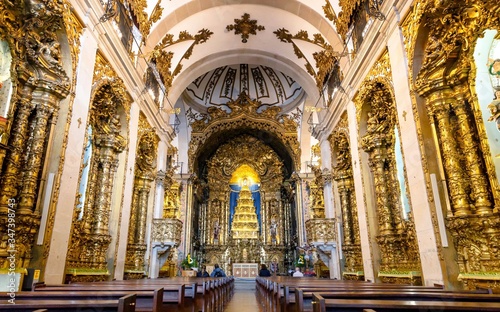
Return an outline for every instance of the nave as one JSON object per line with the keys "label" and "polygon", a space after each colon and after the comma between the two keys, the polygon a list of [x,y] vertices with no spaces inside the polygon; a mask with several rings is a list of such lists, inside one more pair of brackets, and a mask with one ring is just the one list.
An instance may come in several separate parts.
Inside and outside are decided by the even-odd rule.
{"label": "nave", "polygon": [[33,291],[21,291],[8,304],[9,296],[2,294],[0,298],[0,310],[36,312],[65,311],[107,311],[130,312],[138,311],[221,312],[254,312],[311,311],[315,312],[332,311],[380,312],[397,311],[500,311],[500,295],[491,289],[479,288],[474,290],[464,291],[449,290],[442,285],[427,286],[399,285],[358,281],[346,281],[317,278],[298,278],[286,276],[272,276],[274,277],[238,278],[231,277],[213,278],[181,277],[103,282],[93,282],[58,285],[35,284]]}

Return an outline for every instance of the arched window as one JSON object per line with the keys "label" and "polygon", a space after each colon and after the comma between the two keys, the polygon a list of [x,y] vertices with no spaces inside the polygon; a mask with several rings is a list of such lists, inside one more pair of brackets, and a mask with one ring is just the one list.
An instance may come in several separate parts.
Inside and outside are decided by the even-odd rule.
{"label": "arched window", "polygon": [[10,48],[8,42],[4,40],[0,40],[0,117],[6,118],[9,112],[10,104],[12,96],[11,66],[12,62],[12,57]]}
{"label": "arched window", "polygon": [[78,220],[82,219],[84,211],[84,205],[86,196],[86,192],[88,184],[88,180],[91,163],[92,153],[93,152],[92,145],[93,144],[92,139],[92,127],[90,124],[87,129],[87,133],[86,144],[84,148],[83,165],[79,187],[79,200],[77,204],[78,216]]}

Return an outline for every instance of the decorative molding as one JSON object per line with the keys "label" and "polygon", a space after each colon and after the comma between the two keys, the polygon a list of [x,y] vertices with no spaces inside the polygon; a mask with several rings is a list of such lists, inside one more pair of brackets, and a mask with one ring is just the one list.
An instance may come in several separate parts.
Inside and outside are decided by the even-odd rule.
{"label": "decorative molding", "polygon": [[[238,98],[225,104],[229,108],[230,112],[228,113],[219,107],[208,107],[208,114],[195,114],[189,111],[187,117],[192,128],[192,136],[188,153],[189,159],[190,172],[193,172],[193,167],[200,152],[202,147],[212,135],[218,132],[244,127],[257,130],[269,132],[277,136],[286,147],[287,151],[291,156],[296,167],[300,166],[300,147],[297,138],[297,122],[288,116],[279,114],[281,109],[275,106],[271,107],[264,107],[261,102],[250,99],[245,93],[241,93]],[[265,108],[261,112],[261,107]]]}
{"label": "decorative molding", "polygon": [[[310,39],[307,31],[301,30],[296,35],[292,35],[286,28],[281,28],[273,32],[280,41],[292,44],[295,53],[298,58],[306,61],[305,67],[308,73],[315,78],[316,84],[320,93],[322,92],[326,82],[332,77],[330,77],[335,68],[336,79],[340,81],[335,82],[340,86],[340,82],[343,78],[343,75],[338,66],[339,58],[345,55],[335,51],[334,51],[332,46],[326,42],[322,35],[318,33],[313,35],[314,39]],[[321,51],[312,53],[312,55],[316,63],[315,65],[316,71],[305,55],[294,41],[295,40],[302,40],[316,45],[322,49]]]}
{"label": "decorative molding", "polygon": [[[160,43],[156,45],[150,55],[149,61],[155,66],[165,87],[165,91],[167,95],[172,85],[174,77],[180,73],[182,69],[182,61],[185,59],[189,59],[193,52],[193,50],[196,45],[205,43],[211,36],[214,33],[207,29],[200,29],[196,35],[192,35],[186,31],[182,31],[180,32],[177,40],[174,40],[174,35],[167,33]],[[171,71],[172,64],[172,60],[174,53],[168,50],[168,48],[178,43],[188,41],[192,41],[192,43],[179,60],[179,62],[173,71]],[[148,70],[145,77],[146,84],[151,81],[156,79],[154,71]]]}
{"label": "decorative molding", "polygon": [[242,15],[242,19],[234,19],[235,24],[226,26],[226,30],[230,31],[234,30],[236,35],[241,34],[242,42],[245,43],[248,41],[250,35],[257,35],[257,30],[260,31],[265,30],[265,27],[261,25],[257,25],[257,20],[250,20],[250,16],[247,12]]}

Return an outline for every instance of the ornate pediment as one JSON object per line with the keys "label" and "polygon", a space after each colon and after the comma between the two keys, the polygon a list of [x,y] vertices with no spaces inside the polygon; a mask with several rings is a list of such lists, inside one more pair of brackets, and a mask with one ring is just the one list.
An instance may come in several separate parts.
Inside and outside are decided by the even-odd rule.
{"label": "ornate pediment", "polygon": [[277,137],[281,141],[288,153],[293,159],[295,166],[300,165],[300,147],[297,138],[297,121],[289,116],[280,114],[281,109],[275,106],[269,107],[258,101],[250,99],[243,91],[237,99],[219,107],[212,106],[207,110],[207,114],[198,114],[188,113],[188,118],[191,122],[192,132],[192,137],[189,150],[190,170],[192,170],[196,159],[199,155],[202,147],[206,142],[210,142],[210,138],[214,135],[219,133],[235,131],[242,129],[259,132],[265,132]]}

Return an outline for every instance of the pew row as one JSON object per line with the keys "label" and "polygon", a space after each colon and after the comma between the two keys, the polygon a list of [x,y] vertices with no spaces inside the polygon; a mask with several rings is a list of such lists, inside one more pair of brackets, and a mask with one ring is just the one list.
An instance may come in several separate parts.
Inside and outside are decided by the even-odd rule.
{"label": "pew row", "polygon": [[412,300],[394,300],[372,299],[326,299],[319,294],[313,293],[313,312],[362,312],[366,309],[372,309],[378,312],[403,311],[447,311],[451,312],[470,311],[500,311],[500,302],[480,302],[474,301],[470,302],[454,301],[434,301]]}

